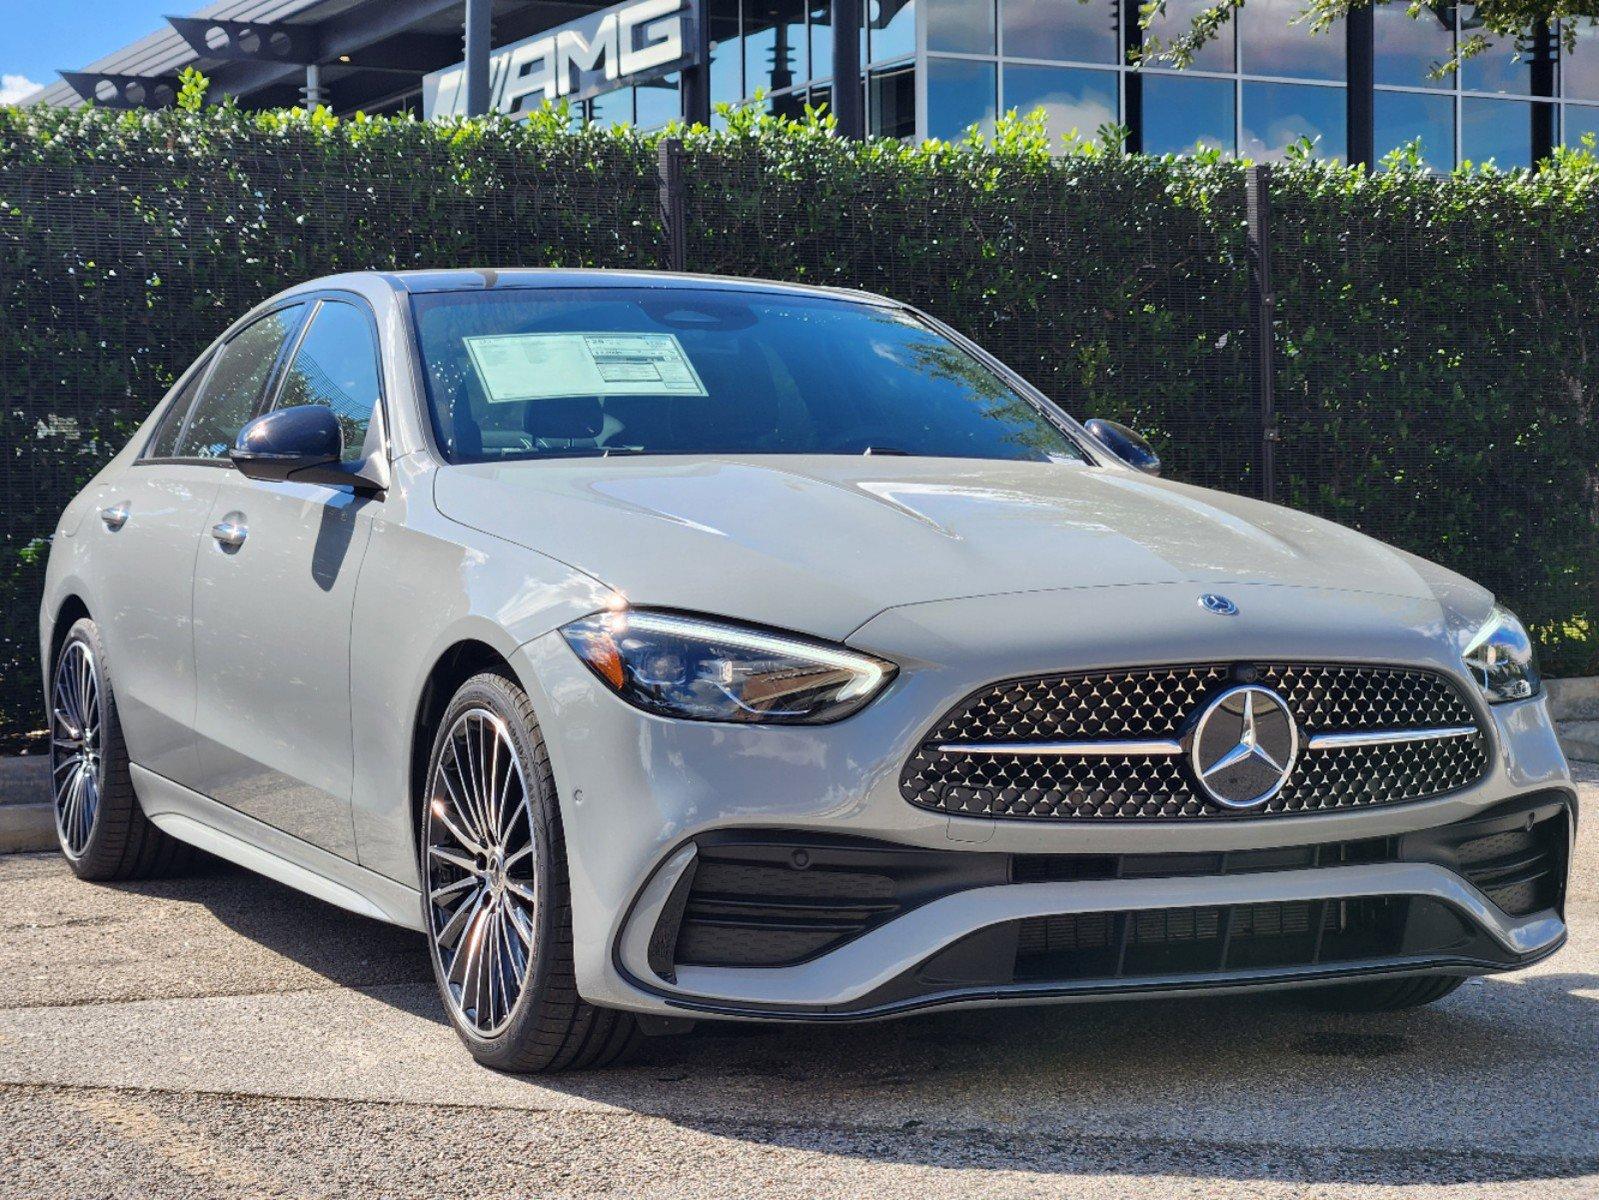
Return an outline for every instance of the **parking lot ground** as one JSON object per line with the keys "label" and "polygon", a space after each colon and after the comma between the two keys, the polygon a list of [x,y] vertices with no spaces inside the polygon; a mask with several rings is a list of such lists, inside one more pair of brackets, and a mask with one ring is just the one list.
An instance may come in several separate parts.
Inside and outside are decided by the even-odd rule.
{"label": "parking lot ground", "polygon": [[651,1040],[628,1068],[549,1078],[512,1078],[475,1067],[443,1020],[419,937],[347,914],[222,865],[183,879],[113,887],[79,884],[52,855],[0,857],[0,1196],[13,1197],[409,1196],[900,1197],[1428,1195],[1599,1197],[1599,774],[1588,771],[1568,948],[1543,965],[1515,976],[1476,980],[1436,1007],[1398,1016],[1328,1016],[1266,997],[1004,1009],[845,1027],[702,1026],[687,1036]]}

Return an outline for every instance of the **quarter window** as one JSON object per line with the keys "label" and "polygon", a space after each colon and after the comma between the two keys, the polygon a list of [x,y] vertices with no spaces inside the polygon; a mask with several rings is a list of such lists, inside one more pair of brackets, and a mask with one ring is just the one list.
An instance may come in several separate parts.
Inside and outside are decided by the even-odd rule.
{"label": "quarter window", "polygon": [[157,434],[146,452],[146,458],[169,458],[174,456],[178,440],[195,397],[207,374],[208,364],[203,362],[196,366],[181,391],[169,406]]}
{"label": "quarter window", "polygon": [[303,306],[296,305],[275,311],[250,324],[226,343],[200,398],[177,440],[176,457],[214,459],[223,457],[233,444],[240,429],[252,416],[282,348],[301,317]]}
{"label": "quarter window", "polygon": [[332,409],[343,433],[343,462],[361,461],[372,416],[380,395],[376,344],[368,317],[353,304],[327,300],[319,306],[284,377],[276,407],[287,408],[317,403]]}

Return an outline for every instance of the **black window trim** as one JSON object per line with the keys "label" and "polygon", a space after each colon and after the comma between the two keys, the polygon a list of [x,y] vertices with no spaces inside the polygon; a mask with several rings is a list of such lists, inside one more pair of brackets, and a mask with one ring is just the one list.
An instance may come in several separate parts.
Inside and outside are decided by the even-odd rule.
{"label": "black window trim", "polygon": [[[227,347],[246,330],[272,315],[297,307],[302,310],[297,322],[289,331],[278,351],[262,389],[262,394],[275,393],[275,386],[286,361],[284,351],[292,345],[297,346],[306,318],[306,311],[311,307],[305,294],[297,294],[261,310],[247,314],[207,352],[209,360],[205,369],[205,377],[186,411],[176,444],[181,445],[196,409],[203,398],[211,375]],[[141,450],[133,465],[191,465],[232,469],[232,462],[224,456],[215,458],[195,456],[153,456],[150,452],[156,440],[153,436]],[[260,396],[251,410],[251,419],[259,414]],[[164,420],[157,425],[157,437],[165,424]]]}

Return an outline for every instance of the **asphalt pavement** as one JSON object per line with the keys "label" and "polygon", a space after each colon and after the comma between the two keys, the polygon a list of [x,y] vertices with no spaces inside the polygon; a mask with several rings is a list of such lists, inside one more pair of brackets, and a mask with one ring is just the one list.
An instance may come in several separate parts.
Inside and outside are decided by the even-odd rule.
{"label": "asphalt pavement", "polygon": [[81,884],[51,855],[0,856],[0,1197],[510,1196],[799,1197],[1422,1196],[1599,1197],[1599,832],[1599,774],[1589,769],[1567,949],[1521,975],[1476,980],[1434,1008],[1396,1016],[1327,1016],[1264,997],[1011,1009],[831,1028],[704,1025],[688,1036],[652,1039],[631,1067],[544,1079],[502,1076],[474,1066],[443,1019],[418,936],[361,919],[220,864],[187,878],[114,887]]}

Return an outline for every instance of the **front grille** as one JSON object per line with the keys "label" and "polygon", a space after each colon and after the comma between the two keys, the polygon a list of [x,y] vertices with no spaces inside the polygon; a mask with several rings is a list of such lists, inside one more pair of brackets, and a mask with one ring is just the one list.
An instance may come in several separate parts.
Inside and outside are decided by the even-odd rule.
{"label": "front grille", "polygon": [[[1325,664],[1204,664],[1038,677],[1000,683],[971,696],[938,723],[906,765],[901,777],[902,796],[918,806],[956,814],[1035,819],[1165,819],[1325,811],[1421,800],[1462,788],[1480,779],[1488,763],[1488,745],[1469,703],[1452,681],[1434,672],[1407,668]],[[1066,756],[1003,752],[1004,743],[1181,740],[1209,698],[1237,682],[1255,682],[1271,688],[1284,698],[1300,732],[1302,751],[1283,790],[1259,808],[1239,812],[1210,804],[1193,784],[1184,755],[1102,754]],[[1309,735],[1468,727],[1477,731],[1466,736],[1370,745],[1308,748]],[[941,749],[962,743],[999,744],[1000,752],[976,754]]]}

